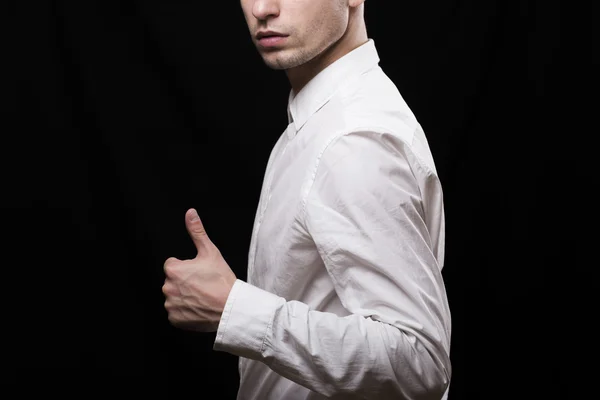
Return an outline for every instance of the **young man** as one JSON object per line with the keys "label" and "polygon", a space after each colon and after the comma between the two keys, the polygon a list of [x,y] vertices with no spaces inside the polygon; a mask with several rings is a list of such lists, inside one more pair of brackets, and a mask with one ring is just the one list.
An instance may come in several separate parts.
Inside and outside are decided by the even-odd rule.
{"label": "young man", "polygon": [[167,277],[163,289],[170,321],[178,327],[203,331],[217,331],[214,349],[240,356],[239,369],[241,378],[238,399],[283,400],[332,398],[349,399],[445,399],[450,379],[450,313],[441,272],[444,259],[444,215],[442,190],[424,132],[396,88],[380,68],[374,41],[367,38],[364,16],[364,0],[240,0],[252,38],[267,66],[285,71],[292,86],[288,106],[289,125],[272,150],[264,180],[249,251],[248,281],[237,279],[205,232],[195,210],[190,209],[185,222],[199,252],[195,260],[168,259],[164,265]]}

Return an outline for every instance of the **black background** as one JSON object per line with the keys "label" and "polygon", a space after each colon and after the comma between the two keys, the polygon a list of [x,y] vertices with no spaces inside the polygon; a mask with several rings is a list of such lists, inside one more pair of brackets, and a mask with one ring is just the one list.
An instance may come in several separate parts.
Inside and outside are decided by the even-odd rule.
{"label": "black background", "polygon": [[[135,393],[185,390],[200,398],[235,398],[238,383],[237,357],[212,351],[214,335],[186,333],[170,326],[163,305],[164,259],[193,257],[195,252],[184,226],[184,212],[191,207],[197,208],[209,235],[239,278],[245,279],[250,236],[264,171],[271,148],[287,124],[286,107],[289,84],[283,72],[267,69],[254,48],[238,1],[84,1],[9,2],[5,31],[3,92],[8,100],[3,108],[1,159],[2,180],[3,334],[3,380],[26,392],[33,389],[56,395],[74,390],[86,395],[103,389],[118,394],[128,387]],[[548,292],[550,266],[568,261],[574,236],[568,235],[552,212],[566,200],[555,187],[571,180],[572,171],[564,166],[564,152],[553,134],[567,128],[560,119],[561,104],[555,99],[563,85],[558,61],[563,54],[561,4],[547,1],[366,1],[368,35],[375,40],[383,68],[398,87],[427,134],[444,188],[447,227],[445,277],[453,317],[451,399],[525,399],[557,397],[566,386],[549,337],[549,310],[554,310],[556,294]]]}

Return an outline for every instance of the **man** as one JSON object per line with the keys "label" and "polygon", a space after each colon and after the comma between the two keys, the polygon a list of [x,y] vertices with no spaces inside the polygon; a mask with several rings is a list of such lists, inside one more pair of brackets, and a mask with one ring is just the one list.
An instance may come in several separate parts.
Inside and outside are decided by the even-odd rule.
{"label": "man", "polygon": [[217,332],[213,349],[240,356],[239,367],[241,380],[237,399],[445,399],[450,379],[450,314],[441,273],[444,257],[444,213],[441,187],[424,132],[396,88],[379,67],[374,41],[367,37],[364,16],[364,0],[240,0],[251,35],[266,65],[286,72],[292,87],[288,104],[289,125],[272,150],[262,188],[249,251],[248,282],[237,279],[209,237],[193,208],[186,215],[186,225],[199,253],[195,259],[183,261],[172,258],[165,262],[166,280],[163,288],[170,322],[181,328]]}

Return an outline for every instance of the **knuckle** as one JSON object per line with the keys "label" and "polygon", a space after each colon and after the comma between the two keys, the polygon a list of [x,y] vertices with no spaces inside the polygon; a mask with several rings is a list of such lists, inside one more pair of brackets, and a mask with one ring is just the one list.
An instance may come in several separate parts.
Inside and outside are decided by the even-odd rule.
{"label": "knuckle", "polygon": [[169,257],[164,263],[164,267],[166,268],[176,264],[176,263],[180,261],[177,258],[173,257]]}
{"label": "knuckle", "polygon": [[168,275],[172,274],[175,268],[179,261],[176,258],[172,257],[165,261],[163,268],[165,273]]}

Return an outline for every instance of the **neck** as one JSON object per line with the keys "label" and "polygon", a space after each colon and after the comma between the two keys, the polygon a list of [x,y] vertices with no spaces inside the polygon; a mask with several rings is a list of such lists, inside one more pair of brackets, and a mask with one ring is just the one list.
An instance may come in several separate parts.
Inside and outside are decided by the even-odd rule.
{"label": "neck", "polygon": [[368,41],[365,22],[362,15],[351,15],[347,30],[341,38],[326,50],[308,62],[299,66],[286,70],[286,73],[293,90],[296,94],[312,79],[325,68],[337,60]]}

